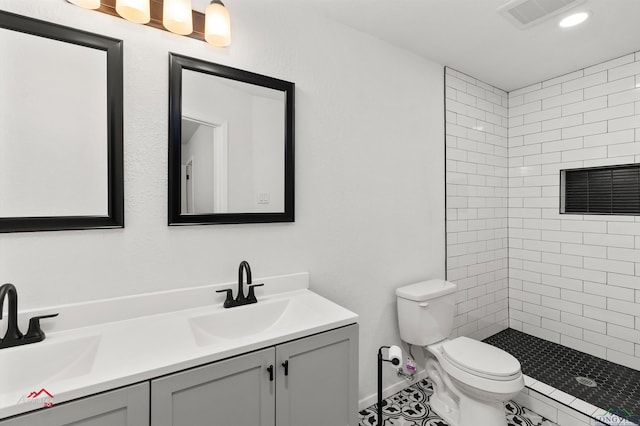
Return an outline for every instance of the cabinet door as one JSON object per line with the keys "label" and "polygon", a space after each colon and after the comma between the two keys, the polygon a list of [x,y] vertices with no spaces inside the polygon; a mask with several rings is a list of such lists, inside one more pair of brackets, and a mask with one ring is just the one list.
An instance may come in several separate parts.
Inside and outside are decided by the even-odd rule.
{"label": "cabinet door", "polygon": [[151,384],[151,426],[275,426],[275,380],[270,382],[270,375],[267,368],[274,365],[275,352],[274,347],[256,352],[153,380]]}
{"label": "cabinet door", "polygon": [[0,426],[119,426],[149,426],[149,382],[140,384],[63,404],[0,422]]}
{"label": "cabinet door", "polygon": [[[358,392],[358,324],[276,346],[278,374],[277,379],[276,417],[278,426],[357,426]],[[285,376],[284,362],[287,362],[287,371]]]}

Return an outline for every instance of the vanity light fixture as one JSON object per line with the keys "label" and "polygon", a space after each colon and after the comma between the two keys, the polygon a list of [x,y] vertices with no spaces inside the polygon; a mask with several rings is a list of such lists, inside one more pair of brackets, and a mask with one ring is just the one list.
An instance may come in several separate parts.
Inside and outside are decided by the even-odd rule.
{"label": "vanity light fixture", "polygon": [[132,22],[136,23],[147,24],[150,20],[150,5],[149,0],[116,0],[116,10],[121,17]]}
{"label": "vanity light fixture", "polygon": [[204,13],[191,10],[191,0],[65,0],[68,2],[78,6],[114,16],[119,16],[132,22],[144,24],[156,28],[169,31],[173,33],[205,41],[217,47],[226,47],[230,45],[231,39],[231,27],[229,11],[220,0],[212,0]]}
{"label": "vanity light fixture", "polygon": [[559,26],[563,28],[567,28],[575,26],[581,24],[589,18],[589,12],[579,12],[566,17],[560,21]]}
{"label": "vanity light fixture", "polygon": [[67,0],[68,2],[87,9],[98,9],[100,6],[100,0]]}
{"label": "vanity light fixture", "polygon": [[231,38],[230,29],[230,15],[224,4],[219,0],[212,0],[205,12],[205,40],[212,45],[220,47],[225,47],[230,45]]}
{"label": "vanity light fixture", "polygon": [[164,0],[163,7],[163,24],[166,29],[176,34],[183,35],[187,35],[193,32],[193,25],[191,4],[191,0]]}

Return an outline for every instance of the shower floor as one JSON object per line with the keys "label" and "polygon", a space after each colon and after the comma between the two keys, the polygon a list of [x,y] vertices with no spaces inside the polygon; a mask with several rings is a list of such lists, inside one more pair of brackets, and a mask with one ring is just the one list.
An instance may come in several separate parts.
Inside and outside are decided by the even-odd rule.
{"label": "shower floor", "polygon": [[[591,404],[594,408],[592,413],[583,412],[589,416],[599,420],[607,412],[614,414],[636,424],[640,424],[640,371],[636,370],[551,342],[511,329],[506,329],[484,340],[487,343],[507,351],[520,361],[523,373],[533,379],[563,392],[568,395]],[[574,407],[565,400],[559,402]]]}
{"label": "shower floor", "polygon": [[[430,408],[429,400],[433,392],[432,384],[428,379],[424,379],[384,400],[383,405],[383,426],[450,426]],[[559,426],[552,422],[513,401],[508,401],[505,405],[505,415],[508,426]],[[359,426],[377,426],[377,408],[375,404],[359,412]]]}

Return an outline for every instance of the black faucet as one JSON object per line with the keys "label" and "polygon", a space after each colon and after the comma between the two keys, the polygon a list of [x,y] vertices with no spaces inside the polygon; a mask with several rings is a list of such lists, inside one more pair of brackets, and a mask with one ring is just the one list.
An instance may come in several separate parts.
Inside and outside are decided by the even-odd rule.
{"label": "black faucet", "polygon": [[[243,260],[239,265],[238,276],[238,288],[236,297],[234,300],[232,289],[217,290],[218,293],[226,292],[226,299],[223,305],[224,308],[228,308],[250,304],[257,303],[257,300],[255,294],[255,287],[263,286],[263,283],[257,284],[252,284],[251,268],[248,262]],[[244,279],[245,274],[246,276],[246,282],[249,290],[247,296],[245,297],[243,289]]]}
{"label": "black faucet", "polygon": [[16,346],[24,345],[37,342],[44,340],[45,335],[40,326],[40,319],[54,317],[59,314],[56,314],[32,317],[29,322],[29,327],[26,335],[23,335],[18,326],[17,316],[18,310],[18,303],[17,290],[13,284],[7,283],[0,286],[0,319],[2,319],[4,302],[5,298],[9,299],[8,311],[7,330],[5,336],[0,341],[0,349]]}

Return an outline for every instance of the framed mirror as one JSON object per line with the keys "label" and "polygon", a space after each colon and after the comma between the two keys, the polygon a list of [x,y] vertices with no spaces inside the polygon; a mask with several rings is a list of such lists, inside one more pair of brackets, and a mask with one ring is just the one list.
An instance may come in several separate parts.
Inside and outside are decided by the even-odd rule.
{"label": "framed mirror", "polygon": [[294,83],[175,54],[170,54],[169,97],[169,194],[168,218],[169,225],[285,222],[294,222]]}
{"label": "framed mirror", "polygon": [[123,197],[122,66],[122,41],[22,16],[0,11],[0,143],[0,232],[44,231],[74,229],[124,227]]}

